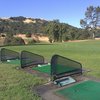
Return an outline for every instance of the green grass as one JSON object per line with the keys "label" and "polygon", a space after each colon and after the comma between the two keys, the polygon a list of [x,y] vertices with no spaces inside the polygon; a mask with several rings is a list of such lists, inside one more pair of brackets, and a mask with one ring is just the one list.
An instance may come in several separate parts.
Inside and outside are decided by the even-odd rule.
{"label": "green grass", "polygon": [[89,69],[92,71],[87,74],[97,77],[100,77],[100,41],[98,41],[92,40],[94,41],[78,42],[69,42],[63,43],[47,44],[37,44],[33,45],[21,46],[12,46],[8,47],[10,46],[6,47],[6,48],[20,52],[23,50],[25,50],[35,53],[39,54],[44,56],[47,61],[51,61],[50,60],[52,56],[52,55],[57,54],[64,56],[69,58],[80,62],[81,64],[82,62],[83,68],[88,69]]}
{"label": "green grass", "polygon": [[[74,60],[81,62],[83,66],[83,68],[92,70],[87,74],[89,75],[100,78],[100,41],[89,41],[85,42],[69,42],[63,43],[45,44],[37,44],[33,45],[19,46],[8,46],[4,48],[6,48],[20,52],[23,50],[25,50],[42,55],[44,56],[47,61],[51,61],[50,60],[52,56],[52,55],[57,54],[61,55]],[[44,82],[43,80],[33,75],[31,75],[20,70],[15,69],[15,65],[7,64],[0,64],[0,100],[36,100],[40,99],[34,94],[32,92],[30,88],[35,85],[36,85],[40,84]]]}
{"label": "green grass", "polygon": [[0,100],[38,100],[42,99],[38,97],[35,93],[35,91],[33,94],[32,89],[32,87],[36,85],[42,84],[44,81],[43,79],[36,76],[37,75],[32,75],[21,70],[17,70],[15,66],[10,64],[4,64],[0,63]]}
{"label": "green grass", "polygon": [[68,98],[68,100],[100,100],[100,83],[99,82],[91,81],[85,81],[85,82],[74,85],[70,87],[66,88],[56,91],[56,93],[65,97],[66,98]]}

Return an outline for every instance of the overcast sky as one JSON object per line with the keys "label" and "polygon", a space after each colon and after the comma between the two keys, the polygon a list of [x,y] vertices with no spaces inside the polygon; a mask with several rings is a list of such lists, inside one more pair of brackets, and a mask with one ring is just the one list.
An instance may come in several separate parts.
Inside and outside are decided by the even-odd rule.
{"label": "overcast sky", "polygon": [[100,0],[0,0],[0,17],[11,17],[11,16],[13,17],[20,16],[36,18],[42,18],[48,20],[50,20],[59,19],[61,23],[62,22],[67,23],[76,27],[80,27],[80,19],[83,19],[85,17],[84,14],[86,10],[86,8],[90,6],[91,5],[96,6],[94,7],[99,6],[100,6]]}

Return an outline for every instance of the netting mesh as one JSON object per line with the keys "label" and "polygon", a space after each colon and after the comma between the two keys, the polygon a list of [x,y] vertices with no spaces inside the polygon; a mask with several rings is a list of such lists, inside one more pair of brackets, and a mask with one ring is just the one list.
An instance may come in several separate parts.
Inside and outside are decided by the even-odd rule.
{"label": "netting mesh", "polygon": [[57,55],[54,55],[51,60],[51,75],[54,76],[58,76],[66,74],[72,75],[70,74],[74,73],[82,73],[82,65],[80,63],[70,59]]}
{"label": "netting mesh", "polygon": [[13,60],[18,59],[19,59],[19,53],[12,50],[7,49],[3,48],[1,50],[1,55],[0,53],[1,57],[1,61]]}
{"label": "netting mesh", "polygon": [[36,54],[26,51],[22,51],[21,54],[21,68],[22,68],[34,65],[39,64],[43,64],[44,62],[44,57],[40,55]]}

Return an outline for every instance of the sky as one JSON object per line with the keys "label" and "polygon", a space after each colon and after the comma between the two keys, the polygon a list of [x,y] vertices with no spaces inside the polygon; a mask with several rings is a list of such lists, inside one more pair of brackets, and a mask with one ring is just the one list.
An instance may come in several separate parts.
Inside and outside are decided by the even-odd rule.
{"label": "sky", "polygon": [[98,6],[100,6],[100,0],[0,0],[0,18],[5,17],[14,17],[21,16],[35,18],[39,18],[47,20],[50,20],[59,19],[60,22],[66,23],[76,27],[79,27],[80,29],[80,19],[86,18],[85,17],[85,15],[84,15],[87,8],[88,7],[92,5],[95,7]]}

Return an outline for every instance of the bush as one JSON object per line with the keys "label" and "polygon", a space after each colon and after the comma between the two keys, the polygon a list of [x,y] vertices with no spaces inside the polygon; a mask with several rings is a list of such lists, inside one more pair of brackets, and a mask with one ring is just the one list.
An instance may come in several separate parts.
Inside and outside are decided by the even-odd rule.
{"label": "bush", "polygon": [[32,34],[30,33],[26,33],[26,37],[29,38],[30,38]]}
{"label": "bush", "polygon": [[25,43],[23,39],[19,37],[6,37],[4,41],[4,45],[25,45]]}
{"label": "bush", "polygon": [[33,39],[29,41],[28,44],[33,44],[38,42],[40,42],[35,40],[35,39]]}
{"label": "bush", "polygon": [[49,36],[49,42],[52,43],[53,43],[53,37],[51,36]]}

